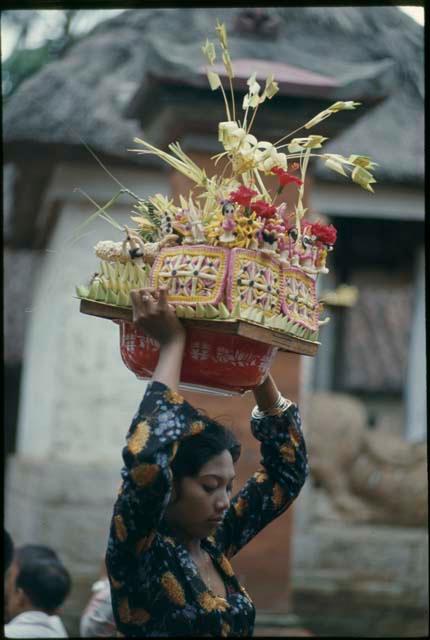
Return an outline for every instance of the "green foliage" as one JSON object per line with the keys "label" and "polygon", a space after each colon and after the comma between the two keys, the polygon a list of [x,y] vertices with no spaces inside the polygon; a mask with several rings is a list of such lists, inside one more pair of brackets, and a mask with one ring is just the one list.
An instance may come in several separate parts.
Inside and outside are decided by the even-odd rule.
{"label": "green foliage", "polygon": [[3,80],[3,99],[5,100],[13,94],[23,81],[32,75],[51,60],[50,44],[45,42],[42,46],[32,49],[15,49],[13,52],[3,64],[2,70]]}
{"label": "green foliage", "polygon": [[77,37],[71,30],[77,11],[73,10],[65,10],[63,14],[61,27],[38,47],[26,47],[28,33],[34,25],[41,25],[40,11],[7,11],[2,18],[6,29],[7,25],[18,27],[19,31],[14,50],[2,64],[2,94],[4,103],[11,96],[24,81],[38,71],[46,64],[60,57],[70,45],[76,41]]}

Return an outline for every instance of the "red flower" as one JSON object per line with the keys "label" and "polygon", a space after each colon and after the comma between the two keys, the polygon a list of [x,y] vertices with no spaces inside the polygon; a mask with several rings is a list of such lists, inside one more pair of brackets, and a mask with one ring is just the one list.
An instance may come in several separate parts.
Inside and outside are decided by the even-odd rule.
{"label": "red flower", "polygon": [[270,218],[276,214],[277,209],[275,205],[271,205],[263,200],[257,200],[250,205],[252,211],[256,213],[258,217],[267,219]]}
{"label": "red flower", "polygon": [[312,224],[312,234],[316,236],[316,239],[322,243],[328,245],[334,245],[336,241],[337,237],[337,232],[336,228],[332,225],[324,225],[317,222]]}
{"label": "red flower", "polygon": [[289,173],[280,167],[274,167],[271,171],[278,176],[280,186],[283,187],[288,184],[293,183],[300,187],[303,183],[303,181]]}
{"label": "red flower", "polygon": [[237,190],[230,193],[230,199],[237,204],[242,205],[246,207],[250,206],[250,202],[253,197],[257,195],[257,191],[251,189],[247,187],[242,185]]}

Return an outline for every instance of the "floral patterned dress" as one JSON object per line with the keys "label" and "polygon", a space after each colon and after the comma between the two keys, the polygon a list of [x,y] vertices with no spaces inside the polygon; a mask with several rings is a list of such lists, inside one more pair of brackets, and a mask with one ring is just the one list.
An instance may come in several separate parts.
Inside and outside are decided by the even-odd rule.
{"label": "floral patterned dress", "polygon": [[261,442],[262,464],[232,501],[224,519],[214,535],[202,540],[201,545],[211,557],[224,581],[226,589],[226,598],[218,596],[209,590],[186,548],[174,539],[162,517],[169,501],[172,483],[171,463],[180,441],[201,432],[211,420],[195,409],[178,394],[159,382],[149,383],[144,397],[130,427],[123,455],[122,483],[114,508],[106,557],[114,615],[119,632],[127,637],[194,636],[251,636],[253,631],[255,611],[252,601],[235,576],[229,560],[263,528],[286,510],[298,494],[308,473],[306,449],[300,426],[300,418],[297,406],[293,404],[280,416],[251,421],[252,434]]}

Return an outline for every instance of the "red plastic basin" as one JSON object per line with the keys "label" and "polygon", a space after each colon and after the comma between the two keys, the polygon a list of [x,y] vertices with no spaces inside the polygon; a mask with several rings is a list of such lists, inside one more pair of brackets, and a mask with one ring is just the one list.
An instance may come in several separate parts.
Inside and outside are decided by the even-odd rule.
{"label": "red plastic basin", "polygon": [[[224,334],[205,329],[189,327],[187,331],[186,343],[180,379],[182,387],[225,395],[241,394],[260,384],[266,376],[277,351],[276,347],[232,334]],[[150,379],[158,361],[159,351],[158,343],[146,335],[132,323],[120,320],[120,349],[123,362],[139,379]]]}

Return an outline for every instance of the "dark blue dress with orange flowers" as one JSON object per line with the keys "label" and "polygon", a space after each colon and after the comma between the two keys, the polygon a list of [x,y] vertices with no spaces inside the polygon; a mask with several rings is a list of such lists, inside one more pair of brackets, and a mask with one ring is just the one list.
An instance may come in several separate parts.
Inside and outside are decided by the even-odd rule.
{"label": "dark blue dress with orange flowers", "polygon": [[299,493],[308,472],[306,449],[300,426],[300,416],[296,405],[292,404],[281,415],[251,421],[252,434],[261,442],[262,463],[260,468],[233,499],[223,521],[213,536],[204,539],[201,544],[211,557],[224,581],[227,593],[225,598],[216,595],[207,588],[186,548],[175,540],[162,517],[170,498],[172,479],[170,465],[180,441],[201,432],[210,421],[175,392],[160,382],[148,383],[146,392],[129,430],[123,456],[122,484],[115,504],[106,556],[106,562],[111,588],[113,609],[118,631],[127,637],[191,636],[240,637],[252,635],[255,616],[254,604],[235,576],[229,560],[270,522],[284,512]]}

